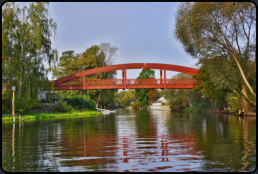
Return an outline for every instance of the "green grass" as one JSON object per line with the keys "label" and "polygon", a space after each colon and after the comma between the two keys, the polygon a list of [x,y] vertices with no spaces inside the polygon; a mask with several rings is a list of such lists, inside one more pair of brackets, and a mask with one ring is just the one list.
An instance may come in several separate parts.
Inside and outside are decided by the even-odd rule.
{"label": "green grass", "polygon": [[[71,112],[60,113],[56,112],[50,113],[41,113],[35,114],[29,113],[23,116],[23,119],[26,120],[44,119],[45,118],[62,118],[73,117],[77,117],[94,116],[100,115],[103,113],[96,111],[69,111]],[[3,118],[2,116],[2,121],[11,121],[13,120],[13,116],[4,116]],[[19,120],[19,116],[15,116],[15,120]]]}

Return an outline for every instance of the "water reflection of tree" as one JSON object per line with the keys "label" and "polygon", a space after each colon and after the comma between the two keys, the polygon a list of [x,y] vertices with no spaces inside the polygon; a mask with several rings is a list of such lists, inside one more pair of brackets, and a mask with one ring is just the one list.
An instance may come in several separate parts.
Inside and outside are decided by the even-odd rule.
{"label": "water reflection of tree", "polygon": [[148,112],[144,111],[139,111],[137,112],[136,113],[136,123],[137,123],[136,127],[138,138],[147,138],[145,137],[152,138],[156,138],[156,135],[157,129],[155,125],[154,120],[148,114]]}
{"label": "water reflection of tree", "polygon": [[[6,171],[15,171],[24,172],[28,171],[32,172],[39,171],[59,171],[59,166],[84,166],[89,165],[96,171],[109,161],[112,162],[112,159],[106,158],[83,160],[60,161],[57,159],[88,157],[110,157],[114,156],[114,150],[110,146],[116,144],[116,127],[113,117],[105,118],[107,124],[97,124],[98,120],[100,122],[104,121],[98,118],[94,116],[86,120],[84,119],[72,119],[52,120],[30,121],[25,122],[24,126],[21,130],[17,130],[15,136],[15,169],[13,170],[11,165],[13,160],[12,155],[12,140],[2,143],[2,148],[7,150],[3,151],[2,164]],[[12,125],[3,125],[2,137],[11,137],[12,133]]]}
{"label": "water reflection of tree", "polygon": [[[15,130],[15,147],[14,145],[15,159],[14,168],[9,164],[12,164],[11,160],[13,159],[9,157],[10,156],[3,153],[2,158],[2,165],[6,167],[5,171],[13,171],[24,172],[29,171],[31,172],[40,171],[44,168],[45,171],[57,171],[58,166],[56,161],[54,159],[50,159],[50,154],[48,153],[52,150],[48,148],[48,143],[50,143],[53,141],[48,141],[54,137],[50,135],[45,136],[45,132],[47,132],[50,127],[48,127],[43,124],[35,126],[35,121],[27,121],[24,126],[19,127],[19,130]],[[5,124],[3,126],[6,131],[2,131],[2,135],[8,136],[10,129],[12,125]],[[2,144],[4,149],[5,147],[8,155],[13,150],[8,148],[13,146],[11,146],[11,141],[6,143],[6,147]],[[48,161],[47,165],[45,161]]]}
{"label": "water reflection of tree", "polygon": [[[250,158],[255,157],[256,143],[256,135],[255,131],[256,127],[255,122],[247,118],[241,118],[233,116],[219,115],[212,115],[209,117],[203,117],[200,115],[193,117],[195,122],[194,131],[196,135],[196,147],[198,151],[202,151],[203,159],[202,168],[206,171],[248,171],[252,170],[249,166],[255,166],[255,160],[248,161],[248,157]],[[206,130],[204,133],[202,128],[203,124],[200,123],[204,121],[206,125]],[[205,138],[201,135],[206,134]]]}

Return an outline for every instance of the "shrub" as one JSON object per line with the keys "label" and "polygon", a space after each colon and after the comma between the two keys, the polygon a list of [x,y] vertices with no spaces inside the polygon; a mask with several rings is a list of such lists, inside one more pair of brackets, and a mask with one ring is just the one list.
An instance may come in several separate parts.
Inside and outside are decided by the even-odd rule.
{"label": "shrub", "polygon": [[67,105],[67,103],[62,101],[58,101],[57,103],[56,101],[56,104],[54,108],[55,111],[59,112],[63,112],[72,111],[73,109],[74,108],[70,105]]}
{"label": "shrub", "polygon": [[189,113],[195,112],[194,111],[194,110],[191,106],[190,108],[187,108],[183,111]]}
{"label": "shrub", "polygon": [[196,112],[200,112],[210,110],[211,108],[210,102],[202,102],[200,103],[193,103],[191,107],[185,109],[182,111],[189,113]]}
{"label": "shrub", "polygon": [[[28,112],[30,109],[35,108],[42,108],[43,106],[42,102],[35,99],[23,97],[16,97],[15,100],[15,112],[19,112],[19,111],[21,108],[24,112]],[[8,98],[4,98],[2,101],[2,113],[11,113],[12,111],[12,98],[10,97]]]}
{"label": "shrub", "polygon": [[241,109],[242,100],[241,99],[241,94],[240,94],[236,91],[234,89],[233,93],[231,93],[227,94],[226,99],[226,100],[232,109],[232,111],[239,111],[237,110]]}
{"label": "shrub", "polygon": [[84,109],[95,110],[95,101],[91,100],[88,95],[79,95],[73,94],[75,95],[66,96],[68,97],[64,98],[64,102],[65,100],[69,106],[70,105],[74,108],[80,110]]}

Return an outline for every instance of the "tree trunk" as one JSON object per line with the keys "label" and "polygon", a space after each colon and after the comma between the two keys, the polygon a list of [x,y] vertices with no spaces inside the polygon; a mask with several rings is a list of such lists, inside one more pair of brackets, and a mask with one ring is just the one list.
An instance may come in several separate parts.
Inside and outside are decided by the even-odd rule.
{"label": "tree trunk", "polygon": [[247,110],[249,110],[250,106],[250,105],[247,100],[248,98],[246,87],[245,85],[242,85],[242,92],[241,90],[242,98],[242,109]]}
{"label": "tree trunk", "polygon": [[252,94],[252,96],[253,94],[256,100],[256,95],[249,83],[246,78],[241,66],[236,56],[231,52],[230,52],[234,59],[240,71],[242,77],[246,85],[249,89]]}
{"label": "tree trunk", "polygon": [[97,109],[98,105],[100,97],[102,90],[101,88],[100,93],[98,97],[97,104],[96,102],[96,107]]}

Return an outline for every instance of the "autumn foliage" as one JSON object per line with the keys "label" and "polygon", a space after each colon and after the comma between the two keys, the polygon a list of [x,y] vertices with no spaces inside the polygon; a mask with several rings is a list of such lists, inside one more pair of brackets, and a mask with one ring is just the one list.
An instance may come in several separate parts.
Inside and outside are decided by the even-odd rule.
{"label": "autumn foliage", "polygon": [[154,101],[157,97],[157,90],[155,89],[150,89],[150,90],[147,94],[148,97],[150,101]]}

